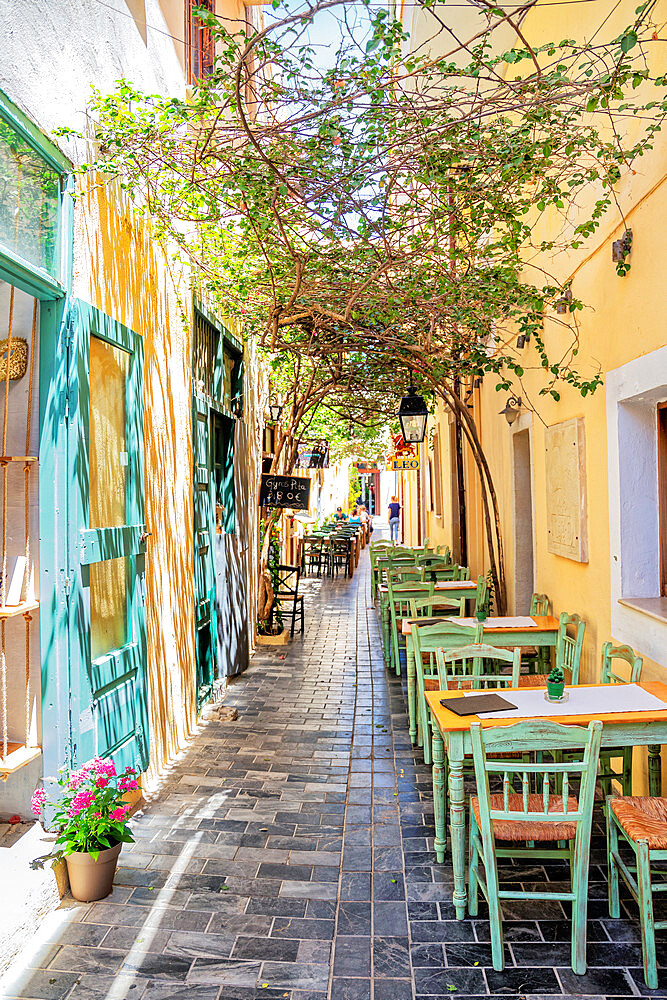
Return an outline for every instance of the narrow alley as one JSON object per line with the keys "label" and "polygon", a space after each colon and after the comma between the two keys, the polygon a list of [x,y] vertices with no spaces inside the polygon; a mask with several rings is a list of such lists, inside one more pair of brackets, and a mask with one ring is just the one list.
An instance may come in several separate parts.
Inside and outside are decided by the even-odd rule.
{"label": "narrow alley", "polygon": [[[238,708],[238,721],[208,723],[185,758],[174,767],[160,795],[132,824],[137,843],[123,851],[113,895],[98,903],[80,904],[67,899],[15,965],[2,996],[62,1000],[67,997],[115,1000],[251,1000],[255,997],[282,1000],[408,1000],[415,996],[551,995],[636,996],[644,993],[637,920],[608,919],[602,827],[594,834],[591,871],[588,974],[575,977],[570,968],[570,924],[559,902],[527,901],[506,906],[507,969],[493,972],[484,909],[476,920],[455,921],[448,864],[435,865],[430,768],[414,764],[400,683],[384,671],[375,609],[370,602],[368,552],[353,579],[311,580],[305,640],[255,656],[250,670],[232,685],[224,704]],[[544,882],[559,868],[536,867],[522,877]]]}

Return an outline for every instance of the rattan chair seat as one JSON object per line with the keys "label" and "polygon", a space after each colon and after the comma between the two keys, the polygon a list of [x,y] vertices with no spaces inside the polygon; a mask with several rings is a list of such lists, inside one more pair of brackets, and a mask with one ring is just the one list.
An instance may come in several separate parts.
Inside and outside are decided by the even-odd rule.
{"label": "rattan chair seat", "polygon": [[630,839],[638,842],[646,840],[650,849],[661,850],[667,849],[667,797],[653,797],[631,796],[614,798],[610,800],[610,805],[621,826]]}
{"label": "rattan chair seat", "polygon": [[547,674],[521,674],[519,680],[519,688],[546,688]]}
{"label": "rattan chair seat", "polygon": [[[535,841],[548,842],[573,839],[576,834],[576,822],[532,822],[500,820],[493,820],[494,835],[497,839],[507,841]],[[528,799],[528,812],[544,812],[543,798],[541,794],[529,794]],[[518,793],[509,794],[509,811],[520,813],[524,811],[523,796]],[[549,812],[563,812],[563,801],[561,796],[551,795],[549,799]],[[492,794],[490,797],[491,809],[503,810],[504,806],[503,794]],[[478,796],[472,796],[471,801],[473,810],[478,823],[480,823]],[[570,796],[568,800],[568,812],[576,812],[578,808],[576,797]],[[517,762],[517,770],[520,770],[520,762]],[[492,755],[501,758],[502,754]]]}

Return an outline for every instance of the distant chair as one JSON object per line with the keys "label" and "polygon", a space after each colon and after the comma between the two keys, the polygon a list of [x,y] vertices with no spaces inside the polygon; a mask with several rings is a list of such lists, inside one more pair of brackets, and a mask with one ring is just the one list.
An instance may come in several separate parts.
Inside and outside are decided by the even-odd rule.
{"label": "distant chair", "polygon": [[306,573],[316,568],[318,577],[320,577],[323,567],[326,571],[326,561],[325,542],[323,537],[319,536],[305,536],[303,557],[304,569]]}
{"label": "distant chair", "polygon": [[[612,642],[608,641],[602,645],[600,684],[631,683],[638,683],[641,677],[643,659],[628,645],[614,646]],[[612,747],[600,749],[600,781],[604,794],[611,794],[613,781],[621,783],[623,796],[632,795],[632,776],[633,746],[616,748]],[[622,768],[620,772],[613,771],[612,760],[622,758]],[[622,673],[618,673],[622,664],[625,668]]]}
{"label": "distant chair", "polygon": [[[300,577],[300,566],[278,565],[276,569],[279,580],[279,589],[274,595],[274,602],[271,613],[271,625],[273,621],[274,609],[279,605],[282,616],[291,618],[291,624],[290,635],[294,635],[297,616],[300,616],[301,627],[299,632],[304,633],[305,624],[304,597],[298,593]],[[287,607],[283,607],[284,603]]]}
{"label": "distant chair", "polygon": [[[585,621],[577,614],[568,615],[564,611],[559,618],[559,626],[557,639],[555,660],[557,666],[570,673],[569,685],[577,685],[579,681],[580,661],[586,625]],[[574,634],[570,635],[568,629],[572,630]]]}
{"label": "distant chair", "polygon": [[550,598],[545,594],[533,593],[531,599],[530,610],[529,612],[530,616],[547,616],[550,612]]}
{"label": "distant chair", "polygon": [[[534,647],[524,647],[522,658],[522,664],[528,674],[548,674],[550,667],[551,647]],[[546,594],[532,593],[529,616],[547,616],[550,612],[550,599]]]}
{"label": "distant chair", "polygon": [[475,597],[475,612],[480,611],[486,612],[487,616],[490,612],[490,593],[486,576],[480,573],[477,580],[477,587]]}
{"label": "distant chair", "polygon": [[350,539],[333,536],[331,540],[329,552],[329,560],[331,575],[338,576],[339,569],[344,570],[344,575],[349,576],[350,550]]}

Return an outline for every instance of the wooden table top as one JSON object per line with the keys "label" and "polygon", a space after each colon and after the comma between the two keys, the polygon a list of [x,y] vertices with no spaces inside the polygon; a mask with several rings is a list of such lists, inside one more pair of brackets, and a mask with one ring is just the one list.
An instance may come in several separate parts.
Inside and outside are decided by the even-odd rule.
{"label": "wooden table top", "polygon": [[[665,702],[665,710],[621,712],[555,716],[544,716],[550,721],[566,725],[587,725],[590,721],[599,720],[605,723],[619,723],[630,724],[640,722],[667,721],[667,684],[656,681],[638,683],[640,687]],[[519,721],[518,717],[512,718],[480,719],[477,715],[459,716],[440,704],[440,698],[464,697],[467,692],[458,690],[452,691],[426,691],[425,696],[441,732],[468,731],[472,722],[481,722],[483,727],[502,726],[512,725]],[[509,696],[513,690],[526,692],[527,688],[503,688],[500,694]],[[592,684],[579,686],[593,688],[605,688],[609,685]]]}
{"label": "wooden table top", "polygon": [[[457,581],[451,580],[449,581],[436,581],[434,585],[435,592],[445,592],[454,589],[460,589],[476,591],[477,587],[476,581],[466,580]],[[385,583],[379,587],[379,592],[384,594],[388,592],[388,587]],[[413,581],[417,583],[423,582],[428,583],[431,581],[419,581]]]}
{"label": "wooden table top", "polygon": [[[559,620],[552,615],[546,616],[528,616],[537,624],[533,626],[521,626],[513,627],[488,625],[487,622],[493,622],[495,618],[491,617],[483,621],[484,632],[521,633],[539,633],[557,631],[559,627]],[[441,621],[448,620],[456,624],[460,623],[461,618],[448,616],[441,618],[403,619],[401,631],[403,635],[410,635],[413,623],[424,625],[435,624]]]}

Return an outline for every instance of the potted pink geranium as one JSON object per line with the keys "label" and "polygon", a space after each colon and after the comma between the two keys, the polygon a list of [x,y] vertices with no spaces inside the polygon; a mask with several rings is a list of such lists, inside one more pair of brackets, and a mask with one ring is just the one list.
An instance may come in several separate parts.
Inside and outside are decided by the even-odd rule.
{"label": "potted pink geranium", "polygon": [[[62,770],[57,780],[61,793],[53,803],[54,813],[49,818],[49,825],[57,831],[56,843],[60,847],[51,857],[55,860],[65,858],[72,894],[77,900],[90,901],[103,898],[111,892],[119,854],[123,843],[132,843],[134,839],[128,825],[128,814],[131,807],[124,801],[126,794],[139,788],[135,770],[129,766],[122,775],[117,774],[114,762],[97,757],[80,769],[71,771]],[[32,810],[38,817],[49,802],[45,788],[39,787],[32,796]]]}

